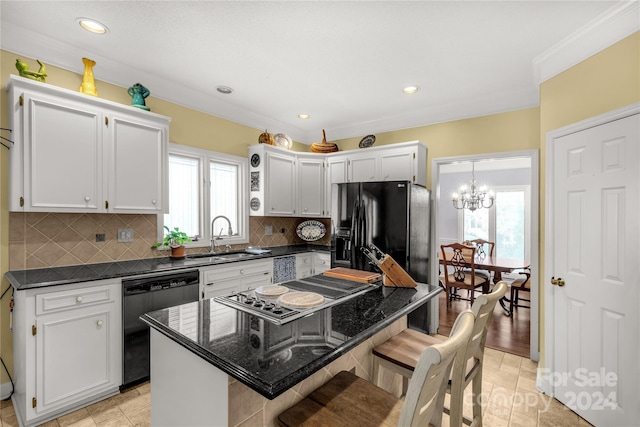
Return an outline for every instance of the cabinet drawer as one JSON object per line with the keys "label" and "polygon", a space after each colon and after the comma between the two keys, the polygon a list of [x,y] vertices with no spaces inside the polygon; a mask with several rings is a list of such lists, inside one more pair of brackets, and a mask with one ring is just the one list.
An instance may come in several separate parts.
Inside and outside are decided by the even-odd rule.
{"label": "cabinet drawer", "polygon": [[255,262],[251,261],[245,262],[239,262],[228,265],[217,267],[204,271],[204,283],[205,285],[229,279],[260,274],[270,275],[272,267],[271,260],[268,261],[259,261]]}
{"label": "cabinet drawer", "polygon": [[98,287],[63,291],[36,295],[36,315],[40,315],[53,312],[77,308],[114,301],[116,297],[108,286],[102,286]]}

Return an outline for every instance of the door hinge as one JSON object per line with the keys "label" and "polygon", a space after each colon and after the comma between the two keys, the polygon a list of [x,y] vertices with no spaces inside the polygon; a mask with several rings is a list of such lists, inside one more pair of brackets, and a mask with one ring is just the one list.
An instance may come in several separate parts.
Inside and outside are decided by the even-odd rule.
{"label": "door hinge", "polygon": [[416,180],[416,178],[414,174],[413,176],[413,182],[417,181]]}
{"label": "door hinge", "polygon": [[32,335],[35,336],[37,332],[37,328],[36,325],[32,325]]}
{"label": "door hinge", "polygon": [[202,291],[202,299],[204,299],[205,295],[204,296],[204,291]]}
{"label": "door hinge", "polygon": [[33,397],[32,400],[32,408],[36,408],[37,404],[37,400],[36,397]]}
{"label": "door hinge", "polygon": [[413,159],[417,158],[416,157],[416,153],[412,153],[413,155]]}
{"label": "door hinge", "polygon": [[20,207],[24,207],[24,197],[21,196],[19,200],[19,203]]}
{"label": "door hinge", "polygon": [[24,102],[24,99],[22,95],[20,96],[19,97],[19,105],[22,106],[23,106]]}
{"label": "door hinge", "polygon": [[109,205],[108,200],[105,200],[105,209],[109,209]]}
{"label": "door hinge", "polygon": [[105,116],[105,125],[108,126],[109,124],[109,120],[107,116]]}

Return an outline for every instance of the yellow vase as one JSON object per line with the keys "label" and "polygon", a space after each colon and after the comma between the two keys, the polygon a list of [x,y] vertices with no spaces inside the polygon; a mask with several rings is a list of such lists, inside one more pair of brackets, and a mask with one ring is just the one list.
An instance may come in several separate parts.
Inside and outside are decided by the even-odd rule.
{"label": "yellow vase", "polygon": [[95,66],[96,62],[87,58],[82,58],[82,62],[83,62],[85,66],[83,76],[82,83],[79,90],[82,93],[89,95],[96,96],[98,95],[97,90],[95,84],[93,72],[92,67]]}

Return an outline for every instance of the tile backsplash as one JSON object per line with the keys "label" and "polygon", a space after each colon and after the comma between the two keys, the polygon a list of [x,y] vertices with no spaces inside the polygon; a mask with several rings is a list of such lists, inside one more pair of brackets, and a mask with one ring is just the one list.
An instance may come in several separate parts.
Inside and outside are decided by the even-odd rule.
{"label": "tile backsplash", "polygon": [[[26,213],[11,212],[9,218],[9,269],[15,270],[118,261],[167,256],[167,251],[150,249],[157,240],[157,215],[119,214]],[[296,235],[296,227],[304,218],[264,217],[250,217],[250,245],[266,247],[305,243]],[[117,228],[133,228],[134,240],[130,243],[117,243]],[[329,232],[314,244],[330,245]],[[207,252],[209,248],[193,248],[188,252]],[[265,226],[272,226],[272,235],[265,235]],[[104,241],[96,241],[96,234],[104,234]],[[319,219],[329,229],[330,219]],[[239,245],[232,248],[238,249],[247,245]]]}

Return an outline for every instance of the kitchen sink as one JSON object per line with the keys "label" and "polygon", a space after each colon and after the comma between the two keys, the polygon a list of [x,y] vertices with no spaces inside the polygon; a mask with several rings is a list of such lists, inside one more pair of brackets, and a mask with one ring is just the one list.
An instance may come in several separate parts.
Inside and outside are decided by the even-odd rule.
{"label": "kitchen sink", "polygon": [[254,257],[256,255],[244,252],[238,252],[236,253],[225,253],[224,256],[225,259],[234,259],[250,257]]}
{"label": "kitchen sink", "polygon": [[224,260],[228,258],[224,257],[211,253],[200,253],[198,254],[190,254],[185,257],[188,259],[195,259],[206,258],[210,258],[210,261],[215,261]]}

